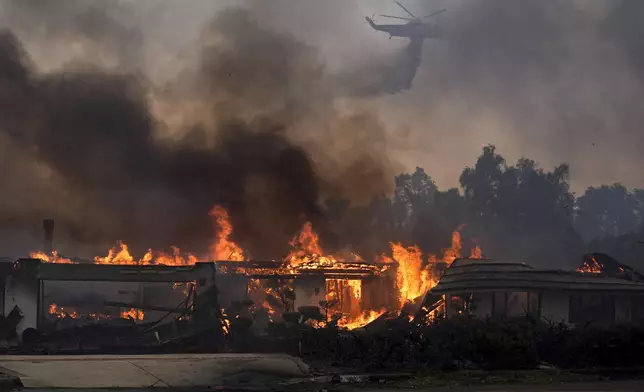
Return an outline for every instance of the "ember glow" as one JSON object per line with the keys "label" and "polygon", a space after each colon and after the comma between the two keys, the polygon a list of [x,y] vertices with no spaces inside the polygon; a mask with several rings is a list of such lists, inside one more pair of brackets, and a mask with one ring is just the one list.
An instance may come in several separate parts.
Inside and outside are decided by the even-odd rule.
{"label": "ember glow", "polygon": [[292,280],[288,279],[270,283],[269,279],[249,279],[248,290],[247,289],[248,296],[255,304],[255,309],[264,309],[267,313],[271,322],[281,321],[283,312],[293,311],[293,303],[284,292],[292,290]]}
{"label": "ember glow", "polygon": [[55,315],[56,318],[63,318],[67,317],[72,318],[74,319],[79,318],[79,313],[75,311],[67,310],[61,307],[58,307],[58,305],[54,303],[53,303],[49,305],[48,313],[52,315]]}
{"label": "ember glow", "polygon": [[[59,319],[67,318],[78,319],[84,319],[96,321],[103,320],[109,320],[113,318],[112,315],[92,312],[88,313],[84,313],[75,309],[59,306],[55,303],[51,303],[48,307],[48,314],[52,315]],[[120,317],[124,319],[133,319],[139,321],[143,321],[144,313],[142,310],[130,309],[120,313]]]}

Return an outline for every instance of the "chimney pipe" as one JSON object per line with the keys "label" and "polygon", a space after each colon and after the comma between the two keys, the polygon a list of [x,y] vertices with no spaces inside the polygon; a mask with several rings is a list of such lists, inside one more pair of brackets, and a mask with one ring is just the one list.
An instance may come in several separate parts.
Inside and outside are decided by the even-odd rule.
{"label": "chimney pipe", "polygon": [[43,219],[44,239],[44,253],[48,255],[52,253],[53,249],[53,240],[54,220],[52,219]]}

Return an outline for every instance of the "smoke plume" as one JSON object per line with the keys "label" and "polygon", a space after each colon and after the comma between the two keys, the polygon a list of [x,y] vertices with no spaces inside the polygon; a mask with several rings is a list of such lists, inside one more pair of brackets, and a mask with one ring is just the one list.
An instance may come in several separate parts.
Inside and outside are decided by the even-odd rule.
{"label": "smoke plume", "polygon": [[[391,1],[231,1],[226,4],[195,0],[189,3],[168,1],[3,0],[0,15],[0,146],[4,191],[0,199],[0,226],[38,234],[43,216],[57,219],[57,233],[67,232],[76,244],[106,245],[122,238],[138,249],[176,245],[197,252],[206,248],[211,232],[208,210],[218,202],[230,210],[235,229],[234,236],[256,258],[278,258],[301,223],[309,219],[324,232],[323,200],[328,197],[344,197],[359,203],[391,190],[393,174],[420,165],[443,187],[455,186],[462,168],[471,164],[482,146],[492,142],[509,161],[526,155],[544,166],[570,162],[574,189],[621,180],[631,186],[644,186],[639,171],[644,135],[639,129],[642,118],[642,17],[644,9],[638,0],[594,1],[487,0],[407,1],[405,6],[420,16],[448,7],[448,12],[432,20],[443,29],[443,39],[424,41],[420,63],[410,90],[391,95],[407,83],[418,65],[408,58],[407,42],[374,31],[363,22],[366,15],[400,13]],[[20,233],[17,247],[30,242]]]}
{"label": "smoke plume", "polygon": [[[0,116],[3,120],[2,135],[8,142],[7,150],[20,152],[23,162],[39,161],[31,174],[49,169],[48,188],[40,197],[31,198],[23,210],[35,209],[56,219],[58,225],[83,244],[125,240],[139,250],[148,247],[160,248],[173,244],[195,251],[204,250],[212,233],[207,211],[218,203],[231,210],[236,239],[257,258],[277,258],[283,255],[293,234],[307,220],[324,229],[320,206],[325,197],[336,196],[363,202],[373,194],[387,191],[393,174],[382,140],[383,129],[373,115],[363,110],[340,110],[334,106],[332,91],[326,87],[326,71],[315,50],[293,37],[263,28],[246,9],[232,9],[219,12],[204,28],[183,64],[186,69],[159,86],[123,63],[133,58],[117,51],[118,65],[114,70],[83,62],[71,62],[59,69],[40,71],[13,31],[6,30],[0,35]],[[90,8],[74,15],[78,22],[67,29],[58,24],[51,27],[52,40],[71,35],[97,43],[119,41],[130,33],[119,31],[122,25],[110,22],[107,10]],[[39,21],[42,3],[34,1],[10,9],[16,13],[27,12]],[[74,10],[81,6],[72,2],[64,4]],[[97,19],[103,22],[101,29],[90,22]],[[108,55],[118,46],[106,46]],[[16,174],[7,168],[8,178]],[[57,203],[44,202],[48,197]]]}

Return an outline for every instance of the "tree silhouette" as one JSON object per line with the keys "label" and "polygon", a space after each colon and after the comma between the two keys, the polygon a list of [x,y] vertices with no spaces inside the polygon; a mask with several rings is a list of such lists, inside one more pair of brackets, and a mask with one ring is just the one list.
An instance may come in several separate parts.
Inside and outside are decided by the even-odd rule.
{"label": "tree silhouette", "polygon": [[507,166],[505,159],[497,153],[495,147],[491,145],[484,148],[474,167],[465,169],[460,178],[461,185],[465,191],[465,197],[468,204],[469,222],[490,253],[499,258],[515,258],[541,265],[560,266],[575,263],[582,251],[584,245],[572,225],[574,197],[570,192],[568,183],[569,169],[567,165],[562,164],[547,172],[537,167],[534,161],[522,158],[513,166]]}
{"label": "tree silhouette", "polygon": [[392,196],[378,195],[365,205],[352,205],[346,200],[327,200],[326,213],[339,248],[349,245],[367,260],[389,250],[389,241],[418,245],[425,252],[437,253],[449,246],[452,232],[459,227],[467,249],[468,241],[475,241],[482,246],[485,255],[492,258],[522,260],[541,267],[564,268],[576,267],[584,252],[604,252],[626,262],[639,257],[644,261],[644,244],[638,244],[636,239],[644,241],[644,190],[628,191],[621,183],[588,188],[578,199],[571,193],[569,183],[570,167],[565,163],[548,170],[541,169],[533,159],[521,158],[513,165],[509,165],[492,144],[483,148],[474,165],[463,170],[459,178],[462,191],[458,189],[439,190],[429,174],[420,166],[410,173],[402,173],[394,178],[395,190]]}
{"label": "tree silhouette", "polygon": [[641,213],[642,191],[629,192],[622,184],[616,183],[615,184],[588,188],[582,196],[578,198],[577,203],[578,209],[576,219],[576,226],[581,235],[587,241],[608,236],[617,236],[638,230],[641,220]]}

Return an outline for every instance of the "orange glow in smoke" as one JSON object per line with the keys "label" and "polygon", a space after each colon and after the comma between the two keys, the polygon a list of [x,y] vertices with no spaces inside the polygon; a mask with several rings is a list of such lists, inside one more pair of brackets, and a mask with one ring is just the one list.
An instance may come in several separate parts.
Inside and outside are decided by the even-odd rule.
{"label": "orange glow in smoke", "polygon": [[243,251],[237,244],[229,240],[229,238],[233,230],[228,213],[222,206],[216,206],[210,211],[210,215],[215,219],[215,224],[216,240],[211,246],[211,258],[215,261],[243,261],[245,260]]}

